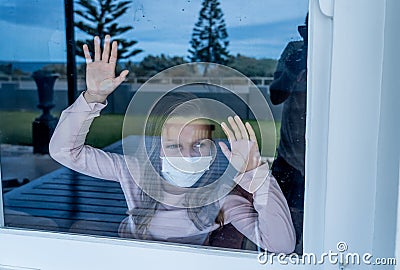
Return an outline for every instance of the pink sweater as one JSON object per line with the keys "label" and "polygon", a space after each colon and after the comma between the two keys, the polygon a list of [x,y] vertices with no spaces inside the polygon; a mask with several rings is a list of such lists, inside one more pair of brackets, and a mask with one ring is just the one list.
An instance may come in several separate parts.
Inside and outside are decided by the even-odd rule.
{"label": "pink sweater", "polygon": [[[59,122],[50,142],[50,153],[51,157],[66,167],[87,175],[101,179],[118,181],[124,193],[129,211],[134,209],[140,200],[138,187],[134,179],[139,173],[132,176],[128,169],[123,155],[107,152],[84,144],[91,124],[95,117],[99,116],[101,111],[106,105],[99,103],[87,103],[82,93],[73,104],[62,112]],[[253,203],[238,195],[227,195],[220,203],[224,212],[224,220],[226,224],[231,223],[239,231],[254,243],[271,252],[277,252],[289,253],[293,251],[295,246],[295,232],[288,206],[284,196],[275,178],[269,174],[269,168],[266,164],[244,174],[238,184],[248,192],[252,181],[258,182],[266,179],[263,183],[253,194]],[[219,224],[214,224],[201,232],[188,217],[186,209],[175,208],[162,204],[150,222],[148,239],[201,245],[207,237],[208,233],[218,228]],[[119,234],[124,237],[133,237],[135,226],[131,216],[127,216],[122,222],[119,229]],[[141,170],[138,163],[137,171]]]}

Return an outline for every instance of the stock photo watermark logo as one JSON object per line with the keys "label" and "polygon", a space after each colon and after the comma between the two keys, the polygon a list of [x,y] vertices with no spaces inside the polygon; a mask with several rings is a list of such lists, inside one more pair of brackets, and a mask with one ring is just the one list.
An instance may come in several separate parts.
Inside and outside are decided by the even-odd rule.
{"label": "stock photo watermark logo", "polygon": [[[163,142],[155,137],[160,137],[165,123],[170,123],[179,118],[184,122],[180,130],[194,122],[207,122],[217,128],[230,117],[241,114],[244,119],[251,118],[259,133],[259,141],[260,149],[269,156],[275,156],[276,138],[275,124],[271,110],[262,92],[250,79],[234,69],[219,64],[202,62],[197,62],[174,66],[157,74],[144,83],[136,92],[129,104],[124,117],[122,143],[125,160],[130,173],[135,176],[137,166],[133,162],[139,162],[145,177],[133,177],[140,188],[148,195],[157,201],[167,205],[182,208],[195,208],[209,205],[220,200],[230,193],[237,183],[233,179],[237,172],[230,163],[222,171],[217,164],[221,150],[213,140],[209,140],[211,152],[200,156],[195,159],[185,158],[182,154],[178,157],[161,157],[162,164],[157,164],[160,154],[165,151]],[[215,168],[216,174],[209,173],[210,181],[198,186],[188,188],[184,186],[169,185],[172,181],[160,177],[160,170],[171,169],[175,175],[188,177],[188,167],[201,167],[200,173],[211,168]],[[140,143],[129,140],[129,136],[136,132],[140,126]],[[249,188],[256,191],[263,183],[253,181]],[[175,194],[185,194],[190,201],[177,200]],[[173,192],[161,192],[163,185],[168,185],[168,190]],[[210,164],[200,164],[207,159],[211,160]],[[131,161],[129,156],[135,156],[138,161]],[[169,162],[174,168],[162,166]],[[198,170],[189,177],[196,177]],[[181,99],[181,103],[177,105],[176,99]],[[190,162],[199,162],[198,166]],[[193,178],[193,183],[198,179]],[[174,137],[180,137],[180,133]]]}
{"label": "stock photo watermark logo", "polygon": [[294,253],[290,254],[278,253],[280,254],[265,252],[259,253],[257,258],[259,263],[261,264],[300,265],[319,265],[328,264],[345,266],[346,265],[396,265],[397,261],[396,258],[391,258],[375,257],[370,253],[366,252],[366,253],[349,252],[349,248],[346,242],[341,241],[337,243],[336,250],[330,250],[319,255],[315,253],[304,253],[301,255]]}

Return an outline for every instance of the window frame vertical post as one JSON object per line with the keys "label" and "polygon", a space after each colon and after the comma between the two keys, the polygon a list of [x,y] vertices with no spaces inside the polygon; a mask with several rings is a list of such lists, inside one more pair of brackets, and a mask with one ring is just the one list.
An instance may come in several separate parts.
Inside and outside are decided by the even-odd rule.
{"label": "window frame vertical post", "polygon": [[75,57],[76,53],[76,46],[74,34],[74,11],[73,0],[64,0],[65,12],[66,41],[67,57],[67,72],[68,94],[68,105],[71,105],[75,100],[77,96],[77,82],[76,61]]}

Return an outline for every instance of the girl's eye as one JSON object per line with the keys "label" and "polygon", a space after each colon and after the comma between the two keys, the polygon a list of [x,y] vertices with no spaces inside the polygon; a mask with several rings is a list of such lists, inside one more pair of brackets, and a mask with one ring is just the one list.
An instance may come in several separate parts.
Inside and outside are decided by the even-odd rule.
{"label": "girl's eye", "polygon": [[171,144],[173,145],[169,145],[165,148],[170,149],[179,149],[180,147],[180,145],[178,144]]}
{"label": "girl's eye", "polygon": [[199,142],[193,145],[193,148],[198,150],[198,149],[207,147],[210,145],[206,142],[202,141],[200,142]]}
{"label": "girl's eye", "polygon": [[199,149],[204,147],[206,145],[200,142],[193,145],[194,150],[195,149]]}

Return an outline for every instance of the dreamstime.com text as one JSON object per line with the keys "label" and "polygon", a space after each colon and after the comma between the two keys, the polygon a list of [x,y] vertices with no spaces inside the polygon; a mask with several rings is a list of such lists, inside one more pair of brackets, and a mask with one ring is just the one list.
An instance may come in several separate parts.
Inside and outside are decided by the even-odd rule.
{"label": "dreamstime.com text", "polygon": [[299,265],[321,265],[326,263],[344,265],[359,265],[363,264],[368,265],[396,265],[396,258],[376,258],[370,253],[363,253],[363,254],[351,252],[347,252],[348,248],[347,244],[344,242],[339,242],[337,245],[337,251],[330,250],[321,254],[319,256],[314,253],[303,253],[301,256],[295,253],[289,254],[279,253],[279,254],[268,252],[259,253],[258,258],[258,262],[261,264]]}

